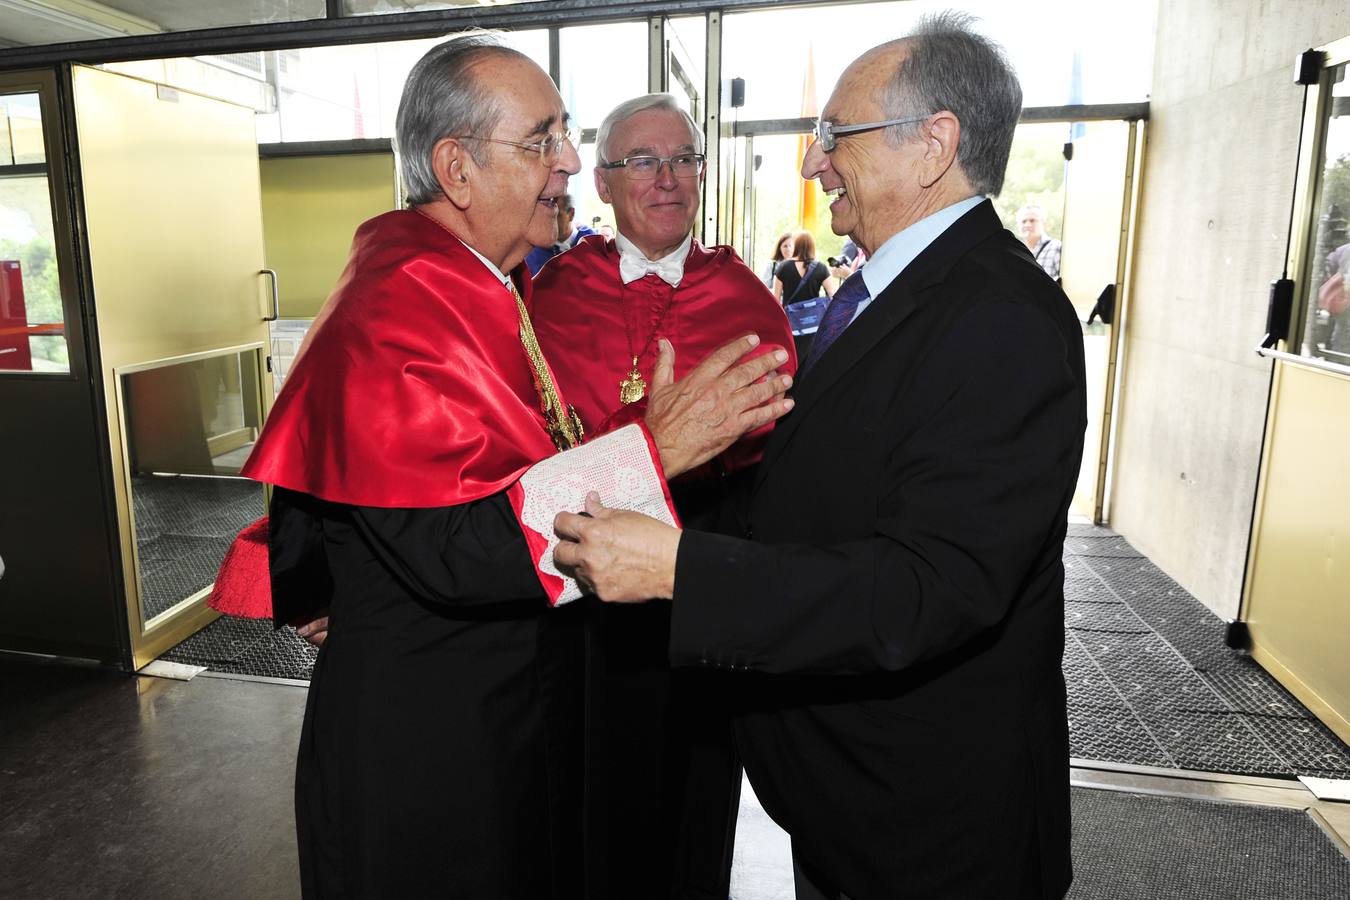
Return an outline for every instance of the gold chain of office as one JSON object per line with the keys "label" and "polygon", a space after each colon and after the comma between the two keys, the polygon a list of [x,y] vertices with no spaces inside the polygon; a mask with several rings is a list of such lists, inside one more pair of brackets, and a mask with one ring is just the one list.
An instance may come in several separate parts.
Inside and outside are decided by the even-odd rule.
{"label": "gold chain of office", "polygon": [[535,381],[540,397],[546,428],[556,448],[560,451],[570,449],[580,444],[584,438],[583,426],[574,408],[570,405],[564,407],[534,332],[528,311],[514,283],[508,280],[519,313],[521,342],[534,370]]}

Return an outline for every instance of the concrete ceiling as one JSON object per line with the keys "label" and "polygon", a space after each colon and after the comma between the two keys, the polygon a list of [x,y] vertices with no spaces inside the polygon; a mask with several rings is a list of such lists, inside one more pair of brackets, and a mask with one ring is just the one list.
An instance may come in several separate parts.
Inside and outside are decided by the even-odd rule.
{"label": "concrete ceiling", "polygon": [[220,0],[186,3],[175,0],[115,0],[111,3],[92,0],[0,0],[0,43],[7,46],[34,45],[110,38],[167,31],[179,31],[235,25],[323,18],[325,12],[325,0]]}

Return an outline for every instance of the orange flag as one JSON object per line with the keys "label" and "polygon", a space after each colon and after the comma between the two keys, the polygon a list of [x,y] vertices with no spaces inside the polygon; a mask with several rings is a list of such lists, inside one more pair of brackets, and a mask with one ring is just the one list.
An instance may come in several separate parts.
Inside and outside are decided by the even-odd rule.
{"label": "orange flag", "polygon": [[[817,182],[802,180],[799,186],[798,227],[802,229],[814,229],[817,212],[817,200],[819,189]],[[801,105],[800,117],[815,119],[819,114],[816,96],[816,84],[814,68],[813,45],[809,42]],[[803,160],[812,139],[810,134],[799,136],[798,158]]]}

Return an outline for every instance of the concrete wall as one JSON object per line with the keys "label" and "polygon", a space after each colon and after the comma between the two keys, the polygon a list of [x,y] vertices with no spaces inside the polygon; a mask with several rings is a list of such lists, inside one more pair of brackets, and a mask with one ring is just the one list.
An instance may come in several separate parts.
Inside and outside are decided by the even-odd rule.
{"label": "concrete wall", "polygon": [[1126,337],[1124,381],[1111,524],[1196,597],[1225,619],[1237,615],[1259,459],[1270,366],[1252,351],[1263,334],[1269,282],[1281,274],[1303,91],[1292,82],[1296,54],[1350,34],[1350,5],[1343,0],[1196,0],[1159,4],[1153,87],[1131,305]]}

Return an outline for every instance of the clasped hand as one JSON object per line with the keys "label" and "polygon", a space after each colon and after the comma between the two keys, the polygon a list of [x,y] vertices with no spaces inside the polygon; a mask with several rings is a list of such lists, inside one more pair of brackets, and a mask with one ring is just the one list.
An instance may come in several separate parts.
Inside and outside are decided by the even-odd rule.
{"label": "clasped hand", "polygon": [[681,531],[655,519],[638,513],[604,507],[597,493],[591,491],[586,498],[585,514],[562,512],[555,517],[555,532],[562,540],[555,550],[554,560],[561,570],[573,576],[583,589],[607,601],[631,602],[673,597],[675,565]]}
{"label": "clasped hand", "polygon": [[[645,421],[659,452],[667,479],[708,461],[743,436],[779,418],[793,407],[792,399],[783,396],[793,379],[773,371],[789,358],[782,348],[748,359],[743,358],[761,343],[756,335],[746,335],[718,349],[679,381],[673,380],[674,352],[670,343],[662,339]],[[606,601],[629,602],[672,597],[681,531],[640,513],[606,508],[594,492],[587,496],[585,514],[564,512],[555,517],[554,528],[561,541],[554,553],[555,564],[578,580],[582,588]]]}

